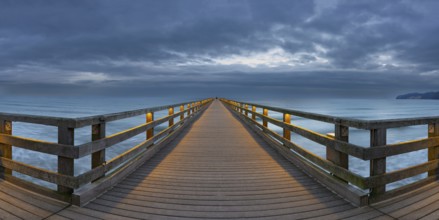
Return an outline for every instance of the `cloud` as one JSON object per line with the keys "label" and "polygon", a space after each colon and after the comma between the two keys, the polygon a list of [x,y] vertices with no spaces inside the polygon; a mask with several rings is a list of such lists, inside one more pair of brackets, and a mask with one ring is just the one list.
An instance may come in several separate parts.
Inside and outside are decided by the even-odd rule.
{"label": "cloud", "polygon": [[[0,84],[7,92],[26,84],[31,95],[35,91],[46,91],[48,86],[58,90],[64,85],[77,95],[86,87],[100,90],[102,94],[121,88],[123,94],[135,93],[144,86],[167,89],[173,87],[185,88],[186,94],[195,93],[202,88],[206,91],[220,92],[221,88],[237,91],[241,88],[254,91],[258,88],[279,87],[279,91],[292,84],[297,89],[311,90],[318,95],[325,93],[348,94],[350,90],[356,90],[350,94],[369,95],[371,89],[385,90],[384,94],[396,94],[405,90],[434,89],[437,84],[432,81],[439,66],[439,53],[437,1],[425,1],[421,4],[403,0],[377,1],[318,0],[312,1],[260,1],[256,0],[216,1],[191,0],[187,1],[133,1],[127,2],[106,0],[96,1],[0,1]],[[410,83],[401,81],[391,82],[396,77],[408,79]],[[315,83],[321,79],[328,83]]]}

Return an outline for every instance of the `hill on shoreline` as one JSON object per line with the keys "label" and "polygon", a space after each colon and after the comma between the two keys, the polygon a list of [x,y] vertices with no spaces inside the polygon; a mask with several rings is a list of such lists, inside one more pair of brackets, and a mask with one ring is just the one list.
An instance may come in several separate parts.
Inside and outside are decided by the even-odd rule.
{"label": "hill on shoreline", "polygon": [[435,92],[431,92],[421,93],[410,93],[397,96],[396,99],[439,99],[439,91]]}

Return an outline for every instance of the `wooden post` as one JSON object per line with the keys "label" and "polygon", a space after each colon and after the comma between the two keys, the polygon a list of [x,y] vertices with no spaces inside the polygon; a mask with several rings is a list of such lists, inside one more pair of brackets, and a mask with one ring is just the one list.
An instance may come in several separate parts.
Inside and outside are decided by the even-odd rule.
{"label": "wooden post", "polygon": [[[174,113],[174,109],[172,106],[170,109],[169,107],[168,114],[169,115],[173,115]],[[171,127],[174,123],[174,119],[172,118],[170,118],[169,121],[169,127]]]}
{"label": "wooden post", "polygon": [[[255,113],[252,113],[252,119],[255,120],[256,120],[256,117]],[[252,111],[255,112],[256,112],[256,106],[252,106]]]}
{"label": "wooden post", "polygon": [[[288,140],[291,140],[291,131],[289,129],[283,128],[283,137]],[[290,114],[284,113],[283,116],[283,122],[287,124],[291,124],[291,118]]]}
{"label": "wooden post", "polygon": [[[12,135],[12,121],[6,120],[0,120],[0,133],[10,135]],[[0,144],[0,156],[8,159],[12,159],[12,145],[4,144]],[[13,170],[1,167],[0,168],[0,176],[4,176],[6,174],[12,175],[12,171]]]}
{"label": "wooden post", "polygon": [[[61,174],[70,176],[74,176],[74,159],[61,156],[58,156],[58,173]],[[58,142],[59,144],[74,145],[74,128],[64,127],[59,126],[61,127],[58,127]],[[62,193],[71,194],[73,193],[73,189],[65,186],[58,185],[58,192]]]}
{"label": "wooden post", "polygon": [[[371,138],[370,146],[373,147],[379,146],[386,145],[386,129],[384,128],[380,128],[378,129],[374,129],[370,130],[370,134]],[[370,163],[370,176],[373,176],[382,174],[386,173],[386,157],[382,157],[384,158],[379,158],[371,160]],[[381,186],[377,187],[371,188],[371,194],[372,196],[381,194],[385,193],[386,189],[385,185]]]}
{"label": "wooden post", "polygon": [[[266,127],[268,126],[268,123],[266,119],[264,117],[263,120],[263,126]],[[264,116],[268,116],[268,109],[263,108],[265,109],[263,109],[263,114]]]}
{"label": "wooden post", "polygon": [[[146,115],[146,122],[149,123],[153,121],[154,121],[154,113],[152,112],[148,112]],[[154,135],[154,128],[151,128],[146,131],[146,138],[147,140],[153,137]]]}
{"label": "wooden post", "polygon": [[[436,137],[439,136],[439,123],[432,123],[428,124],[428,138]],[[429,146],[428,149],[428,161],[439,159],[439,146]],[[428,176],[433,176],[439,174],[439,169],[435,169],[437,170],[432,170],[428,172]]]}
{"label": "wooden post", "polygon": [[180,114],[181,112],[180,116],[180,120],[181,122],[184,118],[184,105],[181,105],[180,108]]}
{"label": "wooden post", "polygon": [[191,109],[190,104],[187,104],[187,111],[188,109],[187,113],[187,117],[189,117],[191,113]]}
{"label": "wooden post", "polygon": [[247,104],[245,104],[245,114],[248,118],[248,109],[249,109]]}
{"label": "wooden post", "polygon": [[[337,165],[346,169],[349,169],[349,159],[348,154],[338,151],[329,147],[326,147],[326,159]],[[349,127],[343,125],[337,124],[335,124],[335,133],[331,134],[331,133],[327,135],[330,136],[338,140],[346,142],[349,142]],[[345,182],[347,181],[341,180]]]}
{"label": "wooden post", "polygon": [[[99,124],[92,125],[92,141],[94,141],[105,138],[106,134],[106,126],[105,122],[103,122]],[[105,163],[106,159],[105,161],[106,150],[104,149],[101,150],[96,152],[92,154],[91,165],[92,169],[97,167]]]}

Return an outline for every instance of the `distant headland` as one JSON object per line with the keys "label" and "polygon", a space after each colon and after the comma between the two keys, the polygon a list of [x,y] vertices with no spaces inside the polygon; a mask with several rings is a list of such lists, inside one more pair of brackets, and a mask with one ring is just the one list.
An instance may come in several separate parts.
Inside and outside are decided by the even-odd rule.
{"label": "distant headland", "polygon": [[431,92],[421,93],[410,93],[397,96],[396,99],[439,99],[439,91],[435,92]]}

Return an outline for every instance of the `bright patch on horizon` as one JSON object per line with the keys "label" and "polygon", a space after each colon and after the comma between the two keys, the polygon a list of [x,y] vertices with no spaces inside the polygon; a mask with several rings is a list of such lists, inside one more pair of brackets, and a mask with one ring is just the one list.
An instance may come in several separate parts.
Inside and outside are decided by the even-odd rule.
{"label": "bright patch on horizon", "polygon": [[104,73],[96,72],[98,73],[92,72],[79,72],[77,73],[76,73],[68,79],[68,82],[71,83],[83,82],[87,81],[92,82],[101,82],[110,80],[110,78]]}
{"label": "bright patch on horizon", "polygon": [[327,59],[320,57],[313,53],[298,53],[292,54],[288,52],[281,48],[275,48],[265,52],[253,53],[249,53],[247,56],[243,55],[232,55],[227,57],[221,58],[212,59],[215,64],[222,65],[241,65],[248,66],[252,68],[255,68],[263,66],[273,68],[283,66],[289,66],[293,67],[297,66],[315,64],[325,64],[329,62]]}

